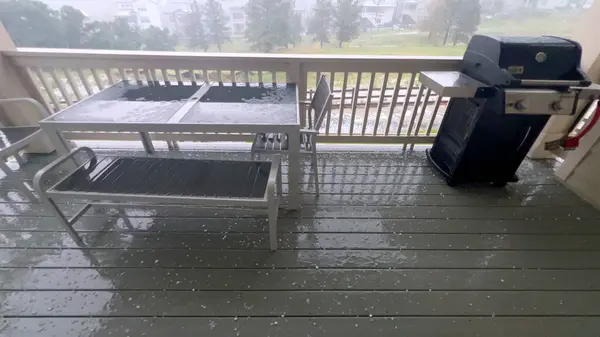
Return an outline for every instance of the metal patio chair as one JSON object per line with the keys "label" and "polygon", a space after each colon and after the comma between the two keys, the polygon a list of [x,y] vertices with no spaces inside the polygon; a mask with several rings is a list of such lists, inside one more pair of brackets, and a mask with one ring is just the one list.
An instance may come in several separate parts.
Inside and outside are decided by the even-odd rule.
{"label": "metal patio chair", "polygon": [[[25,163],[25,161],[19,152],[29,145],[43,136],[43,132],[39,126],[26,126],[10,127],[0,126],[0,169],[5,173],[7,177],[15,186],[22,193],[33,202],[37,202],[38,199],[32,191],[32,188],[25,183],[6,163],[7,159],[13,156],[21,168]],[[25,104],[32,105],[40,114],[40,120],[47,117],[49,115],[46,109],[36,100],[29,98],[13,98],[9,99],[0,99],[0,105],[6,106],[8,104]]]}
{"label": "metal patio chair", "polygon": [[[333,95],[326,76],[322,75],[319,81],[314,95],[310,102],[304,101],[299,104],[308,104],[308,128],[301,130],[301,152],[311,154],[311,161],[314,177],[316,194],[319,195],[319,187],[318,168],[316,146],[316,142],[319,131],[327,112],[331,109]],[[287,134],[260,133],[255,135],[251,149],[251,158],[262,153],[277,153],[286,152],[290,149]]]}

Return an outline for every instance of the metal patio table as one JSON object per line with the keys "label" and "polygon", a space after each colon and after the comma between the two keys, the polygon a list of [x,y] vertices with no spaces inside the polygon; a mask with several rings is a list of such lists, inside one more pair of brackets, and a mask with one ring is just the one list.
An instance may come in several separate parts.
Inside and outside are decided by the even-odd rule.
{"label": "metal patio table", "polygon": [[41,121],[40,125],[60,155],[68,153],[70,149],[68,143],[62,136],[62,132],[139,132],[143,145],[148,153],[154,152],[149,133],[155,132],[164,133],[223,133],[221,139],[226,140],[227,134],[242,133],[254,134],[267,132],[288,134],[290,149],[288,156],[288,178],[289,190],[288,209],[299,209],[300,131],[300,116],[297,86],[291,83],[283,84],[242,84],[206,83],[197,85],[181,83],[162,84],[153,82],[122,81]]}

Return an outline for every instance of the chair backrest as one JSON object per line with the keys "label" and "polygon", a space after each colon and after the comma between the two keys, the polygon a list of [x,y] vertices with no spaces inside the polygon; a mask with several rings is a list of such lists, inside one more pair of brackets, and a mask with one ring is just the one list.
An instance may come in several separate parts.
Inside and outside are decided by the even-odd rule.
{"label": "chair backrest", "polygon": [[319,130],[325,117],[327,113],[331,108],[332,101],[333,97],[331,89],[327,79],[325,75],[322,75],[319,81],[314,95],[312,99],[310,104],[311,108],[314,112],[314,124],[308,127],[315,130]]}

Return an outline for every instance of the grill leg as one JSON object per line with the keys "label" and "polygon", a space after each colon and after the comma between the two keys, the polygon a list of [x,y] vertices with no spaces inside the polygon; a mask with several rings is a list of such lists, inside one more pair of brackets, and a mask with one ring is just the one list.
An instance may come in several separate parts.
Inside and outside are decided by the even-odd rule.
{"label": "grill leg", "polygon": [[32,202],[37,203],[38,199],[29,188],[29,187],[24,184],[24,182],[20,181],[19,177],[7,166],[4,160],[0,160],[0,169],[5,173],[7,177],[15,186],[21,192]]}

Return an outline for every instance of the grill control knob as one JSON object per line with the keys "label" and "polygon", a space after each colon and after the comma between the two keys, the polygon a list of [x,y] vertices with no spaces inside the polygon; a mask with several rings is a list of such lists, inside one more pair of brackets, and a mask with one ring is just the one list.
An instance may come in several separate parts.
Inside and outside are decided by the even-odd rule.
{"label": "grill control knob", "polygon": [[551,103],[551,108],[555,111],[559,111],[563,109],[562,105],[560,100],[558,100]]}
{"label": "grill control knob", "polygon": [[517,110],[521,111],[527,109],[527,107],[524,99],[521,99],[514,102],[514,108]]}

